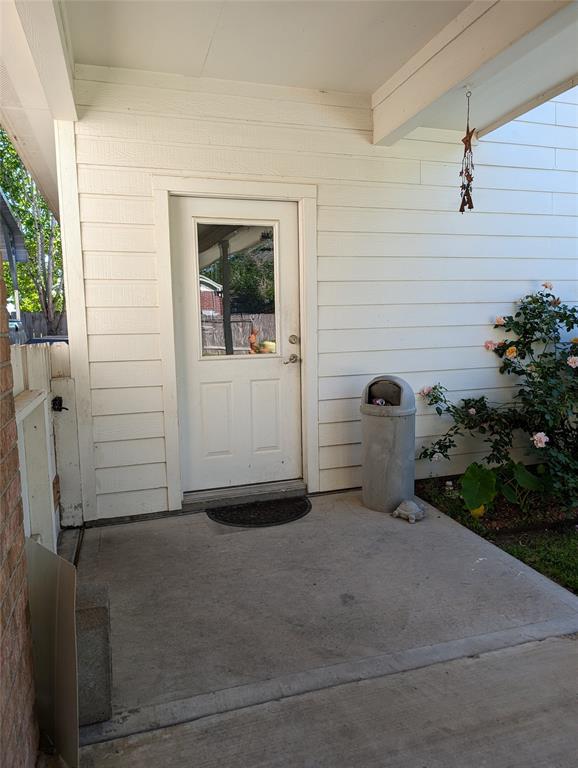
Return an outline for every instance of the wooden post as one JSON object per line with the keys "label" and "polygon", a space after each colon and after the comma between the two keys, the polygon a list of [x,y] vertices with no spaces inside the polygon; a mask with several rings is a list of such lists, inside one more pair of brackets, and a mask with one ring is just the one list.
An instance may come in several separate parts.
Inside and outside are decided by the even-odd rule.
{"label": "wooden post", "polygon": [[234,355],[233,338],[231,324],[230,287],[229,243],[229,240],[221,240],[219,244],[221,255],[221,269],[223,288],[223,324],[225,348],[226,355]]}

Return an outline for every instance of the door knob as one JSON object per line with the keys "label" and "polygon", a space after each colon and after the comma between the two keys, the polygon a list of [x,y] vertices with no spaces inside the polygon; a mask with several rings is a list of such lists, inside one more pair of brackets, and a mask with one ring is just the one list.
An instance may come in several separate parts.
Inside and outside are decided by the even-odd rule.
{"label": "door knob", "polygon": [[300,357],[296,353],[292,353],[287,360],[283,362],[284,365],[301,362],[300,361]]}

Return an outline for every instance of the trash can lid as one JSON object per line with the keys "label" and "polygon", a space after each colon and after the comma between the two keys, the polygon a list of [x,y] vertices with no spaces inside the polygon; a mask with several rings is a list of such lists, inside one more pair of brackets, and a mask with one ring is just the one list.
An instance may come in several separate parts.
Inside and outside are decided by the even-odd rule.
{"label": "trash can lid", "polygon": [[[409,383],[397,376],[384,374],[376,377],[367,384],[363,391],[360,409],[362,414],[385,417],[401,417],[415,414],[416,409],[414,392]],[[384,400],[386,404],[374,404],[372,400]]]}

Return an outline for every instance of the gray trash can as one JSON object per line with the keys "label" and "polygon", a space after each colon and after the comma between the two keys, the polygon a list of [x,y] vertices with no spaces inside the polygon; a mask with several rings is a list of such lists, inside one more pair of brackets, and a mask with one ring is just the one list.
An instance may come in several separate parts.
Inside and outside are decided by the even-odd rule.
{"label": "gray trash can", "polygon": [[[383,512],[392,513],[401,502],[414,497],[415,465],[415,396],[409,384],[399,377],[383,375],[373,379],[364,389],[360,408],[362,424],[362,472],[363,502],[368,508]],[[374,404],[376,400],[386,404]]]}

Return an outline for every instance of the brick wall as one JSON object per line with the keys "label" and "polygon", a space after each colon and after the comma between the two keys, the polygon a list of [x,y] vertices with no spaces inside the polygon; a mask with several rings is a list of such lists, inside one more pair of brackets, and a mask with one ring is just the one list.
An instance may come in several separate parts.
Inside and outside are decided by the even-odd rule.
{"label": "brick wall", "polygon": [[24,546],[23,514],[18,461],[17,439],[8,335],[8,323],[4,282],[0,278],[0,765],[4,768],[33,768],[36,761],[38,734],[34,709],[34,691]]}

